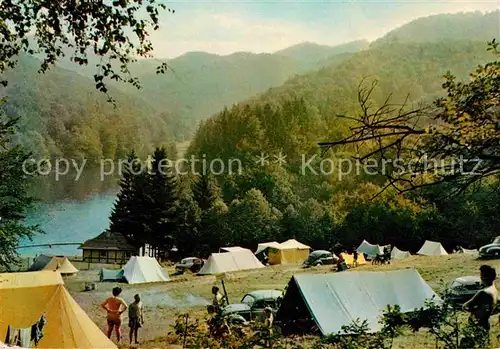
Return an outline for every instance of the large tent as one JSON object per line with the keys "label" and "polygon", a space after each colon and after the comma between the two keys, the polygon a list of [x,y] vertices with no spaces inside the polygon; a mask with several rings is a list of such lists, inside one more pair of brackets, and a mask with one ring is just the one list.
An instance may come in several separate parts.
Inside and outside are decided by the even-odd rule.
{"label": "large tent", "polygon": [[308,257],[310,253],[310,247],[293,239],[291,239],[279,244],[279,247],[271,247],[268,249],[269,253],[268,254],[269,264],[273,265],[280,264],[292,264],[301,263],[305,261]]}
{"label": "large tent", "polygon": [[43,313],[47,321],[43,329],[43,336],[37,347],[44,348],[116,348],[115,344],[100,330],[76,302],[65,288],[63,280],[59,272],[55,271],[39,271],[35,272],[15,273],[0,274],[0,298],[1,302],[0,321],[0,338],[4,341],[9,326],[20,329],[30,327],[40,319]]}
{"label": "large tent", "polygon": [[441,244],[442,243],[426,240],[421,249],[416,253],[420,255],[433,256],[441,256],[448,255],[448,254]]}
{"label": "large tent", "polygon": [[123,269],[108,269],[102,268],[99,273],[99,279],[101,282],[106,281],[122,281],[124,278],[124,273]]}
{"label": "large tent", "polygon": [[163,269],[155,258],[151,257],[144,257],[132,256],[124,267],[123,270],[123,275],[129,284],[147,283],[158,282],[163,282],[170,281],[167,271]]}
{"label": "large tent", "polygon": [[53,271],[57,270],[63,275],[72,275],[78,273],[78,269],[76,269],[73,265],[66,257],[62,256],[53,256],[41,255],[34,259],[33,263],[28,270],[31,271],[37,271],[44,270]]}
{"label": "large tent", "polygon": [[401,260],[409,258],[411,256],[410,252],[401,250],[396,247],[394,247],[391,252],[391,259],[396,260]]}
{"label": "large tent", "polygon": [[[431,288],[421,277],[415,269],[400,270],[383,272],[353,272],[322,274],[302,274],[294,275],[289,283],[275,320],[283,324],[283,334],[290,334],[305,329],[318,328],[318,334],[327,335],[337,333],[341,331],[342,326],[351,324],[356,319],[367,320],[369,332],[378,332],[382,326],[379,322],[379,318],[386,309],[387,305],[399,305],[403,314],[425,306],[425,301],[434,297],[435,302],[440,300]],[[296,327],[300,323],[300,329]]]}
{"label": "large tent", "polygon": [[384,250],[382,246],[378,245],[379,244],[375,245],[371,244],[365,240],[364,239],[357,249],[358,252],[363,253],[370,257],[375,257],[378,255],[382,255],[384,254]]}
{"label": "large tent", "polygon": [[[354,263],[354,257],[352,254],[342,253],[340,255],[347,265],[352,266]],[[357,259],[358,265],[366,264],[367,263],[365,259],[363,254],[359,253],[361,254],[358,254],[358,261]]]}
{"label": "large tent", "polygon": [[263,268],[264,266],[255,256],[250,250],[239,247],[237,248],[225,248],[225,250],[229,252],[216,253],[212,253],[202,268],[198,273],[201,275],[216,274],[235,271],[252,269]]}

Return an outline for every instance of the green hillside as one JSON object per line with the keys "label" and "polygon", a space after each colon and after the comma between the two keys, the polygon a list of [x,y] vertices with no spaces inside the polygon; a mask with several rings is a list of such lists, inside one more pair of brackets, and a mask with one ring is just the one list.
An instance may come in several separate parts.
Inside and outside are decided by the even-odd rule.
{"label": "green hillside", "polygon": [[480,12],[474,12],[451,14],[442,14],[420,18],[413,21],[393,30],[383,37],[373,42],[370,46],[377,46],[393,42],[400,43],[442,42],[452,40],[462,40],[485,41],[490,40],[495,37],[500,39],[500,11],[495,11],[484,14]]}
{"label": "green hillside", "polygon": [[[349,59],[337,65],[326,67],[318,71],[293,78],[280,87],[274,88],[258,97],[220,113],[206,122],[198,132],[193,144],[194,151],[215,156],[237,156],[255,148],[255,155],[262,151],[285,149],[289,159],[300,159],[300,154],[317,150],[316,145],[318,141],[337,136],[343,131],[339,120],[333,116],[340,114],[358,113],[357,89],[361,81],[365,78],[370,82],[376,79],[380,83],[375,95],[380,102],[392,92],[394,102],[402,102],[408,93],[412,102],[431,101],[442,94],[442,75],[449,70],[462,79],[478,64],[486,62],[491,56],[483,42],[455,42],[447,44],[390,44],[356,54]],[[242,146],[243,138],[246,146]],[[300,113],[293,109],[299,108]]]}
{"label": "green hillside", "polygon": [[21,131],[19,141],[25,144],[39,156],[64,157],[79,160],[87,158],[90,163],[96,163],[102,158],[123,158],[129,149],[136,148],[141,154],[149,153],[154,146],[168,141],[168,131],[165,121],[159,118],[149,105],[138,98],[123,93],[115,89],[111,91],[116,98],[116,109],[107,101],[103,95],[95,90],[93,81],[71,71],[54,67],[44,75],[36,73],[41,62],[32,57],[22,56],[16,69],[8,73],[6,77],[9,81],[7,88],[2,88],[0,94],[9,98],[4,107],[7,115],[13,117],[21,117],[20,122]]}

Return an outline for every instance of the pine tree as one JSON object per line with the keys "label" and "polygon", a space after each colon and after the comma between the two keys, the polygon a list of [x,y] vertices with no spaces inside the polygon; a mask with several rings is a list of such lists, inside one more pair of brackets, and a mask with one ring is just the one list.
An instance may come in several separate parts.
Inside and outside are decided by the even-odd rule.
{"label": "pine tree", "polygon": [[220,191],[216,184],[214,180],[210,175],[202,174],[194,184],[192,188],[194,200],[197,202],[198,206],[202,212],[204,212],[210,209],[219,197],[219,193]]}
{"label": "pine tree", "polygon": [[110,217],[110,231],[123,234],[128,239],[137,247],[142,246],[147,240],[147,215],[142,205],[145,201],[143,197],[143,190],[146,184],[145,174],[136,153],[133,150],[128,156],[127,162],[122,170],[122,177],[119,184],[120,189]]}
{"label": "pine tree", "polygon": [[9,269],[11,265],[16,264],[17,260],[17,249],[20,238],[31,238],[39,229],[35,226],[30,226],[23,223],[27,209],[32,205],[34,198],[28,195],[28,187],[34,175],[32,164],[28,161],[32,155],[21,146],[17,145],[13,145],[13,135],[15,134],[17,123],[17,119],[8,119],[3,116],[3,107],[0,103],[0,214],[0,266]]}
{"label": "pine tree", "polygon": [[148,225],[148,235],[147,239],[149,244],[155,247],[164,248],[168,247],[173,243],[172,238],[177,229],[176,227],[178,223],[177,215],[178,185],[177,179],[173,173],[167,155],[165,148],[157,148],[154,153],[148,177],[148,182],[146,186],[143,207],[147,213],[149,222]]}

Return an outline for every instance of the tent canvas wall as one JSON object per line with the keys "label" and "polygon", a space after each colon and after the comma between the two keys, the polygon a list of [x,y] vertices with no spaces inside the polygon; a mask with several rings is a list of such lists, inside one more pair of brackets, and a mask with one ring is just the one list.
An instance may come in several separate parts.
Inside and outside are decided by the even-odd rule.
{"label": "tent canvas wall", "polygon": [[280,244],[278,242],[274,241],[273,242],[259,243],[256,251],[254,254],[256,255],[264,251],[269,248],[276,248],[274,249],[280,248]]}
{"label": "tent canvas wall", "polygon": [[242,270],[247,270],[251,269],[264,268],[264,266],[255,256],[250,250],[241,248],[239,249],[234,249],[230,252],[216,253],[212,253],[207,261],[198,273],[201,275],[216,274],[228,272],[232,272]]}
{"label": "tent canvas wall", "polygon": [[448,254],[441,244],[442,243],[426,240],[421,249],[416,253],[420,255],[435,256],[439,256],[448,255]]}
{"label": "tent canvas wall", "polygon": [[124,267],[123,272],[124,277],[129,284],[147,283],[156,282],[165,282],[170,281],[167,271],[163,269],[155,258],[151,257],[142,257],[132,256]]}
{"label": "tent canvas wall", "polygon": [[38,348],[116,348],[115,344],[105,336],[76,302],[65,288],[63,280],[58,272],[50,271],[38,271],[36,272],[14,273],[0,274],[0,298],[1,302],[0,321],[0,338],[4,341],[9,325],[15,328],[26,328],[38,321],[44,312],[47,322],[43,329],[44,336],[39,343]]}
{"label": "tent canvas wall", "polygon": [[382,248],[379,244],[375,245],[371,244],[365,240],[364,239],[357,249],[358,253],[363,253],[370,257],[375,257],[378,255],[383,255],[384,253],[383,246]]}
{"label": "tent canvas wall", "polygon": [[391,259],[396,260],[402,260],[410,257],[411,256],[410,252],[406,251],[399,250],[397,247],[394,247],[391,252]]}
{"label": "tent canvas wall", "polygon": [[106,281],[120,281],[124,280],[124,273],[123,269],[113,270],[115,269],[108,269],[102,268],[99,273],[99,279],[101,282]]}
{"label": "tent canvas wall", "polygon": [[62,275],[72,275],[78,273],[78,269],[76,269],[73,265],[66,257],[62,256],[53,256],[41,255],[34,259],[33,263],[28,270],[31,271],[49,270],[52,271],[58,270]]}
{"label": "tent canvas wall", "polygon": [[290,239],[280,244],[278,248],[269,248],[269,264],[273,265],[280,264],[295,264],[304,262],[308,257],[310,253],[310,247],[306,245],[301,243],[294,239]]}
{"label": "tent canvas wall", "polygon": [[295,320],[309,321],[309,328],[316,326],[319,334],[327,335],[340,332],[342,326],[351,324],[354,319],[367,320],[370,333],[381,330],[381,325],[378,321],[387,305],[400,305],[402,313],[412,311],[425,305],[425,301],[435,297],[435,301],[440,301],[435,293],[414,268],[384,272],[352,272],[325,274],[304,274],[294,275],[289,284],[275,319],[282,324],[284,334],[294,333],[296,324]]}
{"label": "tent canvas wall", "polygon": [[[347,265],[352,266],[354,262],[354,257],[352,254],[342,253],[339,255],[343,258]],[[362,253],[358,253],[358,265],[362,265],[367,263]]]}

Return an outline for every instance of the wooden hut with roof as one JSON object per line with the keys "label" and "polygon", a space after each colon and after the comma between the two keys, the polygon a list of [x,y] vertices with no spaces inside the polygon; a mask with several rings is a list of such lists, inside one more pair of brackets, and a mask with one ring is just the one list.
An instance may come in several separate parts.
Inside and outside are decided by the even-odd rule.
{"label": "wooden hut with roof", "polygon": [[122,264],[124,264],[129,260],[131,256],[138,254],[138,249],[131,244],[122,234],[109,231],[105,231],[96,237],[86,241],[78,248],[83,250],[83,261],[90,263]]}

